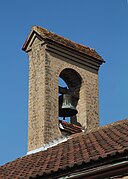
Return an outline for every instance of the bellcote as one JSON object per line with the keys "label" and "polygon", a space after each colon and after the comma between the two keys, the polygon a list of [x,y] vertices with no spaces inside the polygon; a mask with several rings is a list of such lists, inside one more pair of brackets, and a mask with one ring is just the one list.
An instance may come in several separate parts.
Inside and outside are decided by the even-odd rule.
{"label": "bellcote", "polygon": [[[29,58],[29,93],[28,116],[28,151],[33,150],[40,147],[56,138],[61,137],[64,133],[63,129],[59,127],[59,100],[58,93],[60,89],[58,87],[58,78],[61,78],[67,83],[68,89],[67,88],[68,93],[73,94],[77,99],[74,103],[76,109],[78,113],[73,117],[71,119],[71,125],[77,126],[78,123],[86,131],[98,126],[99,124],[98,99],[98,71],[100,66],[104,61],[100,55],[93,49],[82,45],[80,45],[45,29],[37,26],[34,26],[22,48],[28,54]],[[64,89],[60,90],[64,92]]]}

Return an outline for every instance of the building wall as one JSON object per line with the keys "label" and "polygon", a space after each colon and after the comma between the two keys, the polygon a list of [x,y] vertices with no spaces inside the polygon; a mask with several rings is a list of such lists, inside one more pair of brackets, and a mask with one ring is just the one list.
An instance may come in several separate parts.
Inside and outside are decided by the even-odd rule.
{"label": "building wall", "polygon": [[[49,82],[48,89],[50,86],[50,94],[49,94],[51,97],[50,101],[52,101],[52,104],[55,104],[53,109],[57,111],[57,119],[58,117],[58,98],[57,96],[55,97],[58,87],[58,79],[60,74],[63,69],[69,68],[73,69],[77,72],[79,73],[82,78],[82,84],[80,90],[80,95],[77,107],[78,112],[77,117],[78,121],[83,127],[85,129],[89,130],[93,128],[98,127],[99,123],[98,101],[98,77],[97,73],[91,72],[91,71],[80,67],[79,64],[80,63],[74,64],[72,64],[70,60],[65,59],[61,60],[59,56],[47,53],[47,58],[49,62],[50,67],[49,70]],[[55,115],[52,112],[51,117]]]}
{"label": "building wall", "polygon": [[40,147],[56,138],[60,137],[62,135],[59,129],[58,124],[58,79],[60,74],[63,69],[68,68],[74,69],[75,71],[79,73],[82,78],[82,84],[80,90],[80,98],[77,107],[78,113],[77,117],[78,121],[83,127],[86,131],[98,126],[99,125],[98,106],[98,78],[97,71],[85,66],[80,64],[77,55],[75,63],[69,58],[62,57],[62,54],[58,55],[52,52],[52,53],[47,49],[46,44],[41,41],[36,37],[32,42],[31,49],[28,53],[29,57],[29,99],[28,122],[28,151],[33,150]]}

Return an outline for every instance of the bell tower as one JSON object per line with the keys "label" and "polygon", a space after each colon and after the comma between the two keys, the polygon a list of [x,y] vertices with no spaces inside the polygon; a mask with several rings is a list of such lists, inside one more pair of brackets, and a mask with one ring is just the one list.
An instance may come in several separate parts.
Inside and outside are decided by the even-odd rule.
{"label": "bell tower", "polygon": [[[22,49],[28,54],[29,58],[29,91],[28,114],[28,151],[36,149],[61,136],[62,134],[59,128],[59,116],[63,117],[67,116],[71,118],[70,120],[71,124],[80,125],[86,131],[96,127],[99,125],[98,102],[98,72],[100,65],[105,61],[97,53],[95,50],[85,46],[77,44],[67,39],[53,33],[43,28],[34,25]],[[58,79],[59,77],[63,79],[67,84],[68,88],[64,88],[58,85]],[[62,95],[58,96],[58,91]]]}

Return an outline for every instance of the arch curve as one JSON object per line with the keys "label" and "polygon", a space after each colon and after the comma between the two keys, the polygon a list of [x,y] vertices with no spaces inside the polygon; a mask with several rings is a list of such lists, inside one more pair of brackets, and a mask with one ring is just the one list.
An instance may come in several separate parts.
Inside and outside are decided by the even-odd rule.
{"label": "arch curve", "polygon": [[62,70],[59,76],[61,78],[65,81],[69,88],[70,89],[80,88],[82,81],[82,79],[78,72],[77,73],[74,69],[68,68],[66,68]]}

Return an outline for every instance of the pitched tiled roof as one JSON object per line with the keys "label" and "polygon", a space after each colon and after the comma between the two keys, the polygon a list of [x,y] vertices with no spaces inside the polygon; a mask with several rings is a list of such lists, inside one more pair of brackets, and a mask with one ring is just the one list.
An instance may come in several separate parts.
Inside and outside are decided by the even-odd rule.
{"label": "pitched tiled roof", "polygon": [[[82,126],[80,126],[66,122],[62,120],[59,120],[59,124],[61,124],[60,129],[70,133],[71,134],[79,133],[82,132]],[[61,128],[61,126],[62,126],[62,127]]]}
{"label": "pitched tiled roof", "polygon": [[86,134],[82,132],[77,134],[72,135],[68,140],[46,150],[38,152],[34,154],[29,155],[19,158],[0,167],[0,179],[15,179],[22,178],[26,179],[29,178],[33,178],[37,176],[42,176],[46,174],[49,175],[51,172],[55,174],[59,171],[65,171],[70,168],[84,164],[86,165],[102,159],[104,160],[108,157],[121,154],[122,153],[128,151],[128,119],[126,119],[100,128],[94,131],[91,131]]}
{"label": "pitched tiled roof", "polygon": [[29,36],[24,44],[22,48],[24,50],[26,50],[28,42],[29,42],[30,38],[34,31],[36,32],[45,39],[46,39],[50,40],[59,44],[75,50],[80,52],[89,56],[97,59],[103,62],[104,62],[104,61],[100,55],[93,49],[83,45],[79,44],[76,43],[70,40],[56,34],[52,32],[48,31],[48,30],[38,26],[34,26]]}

